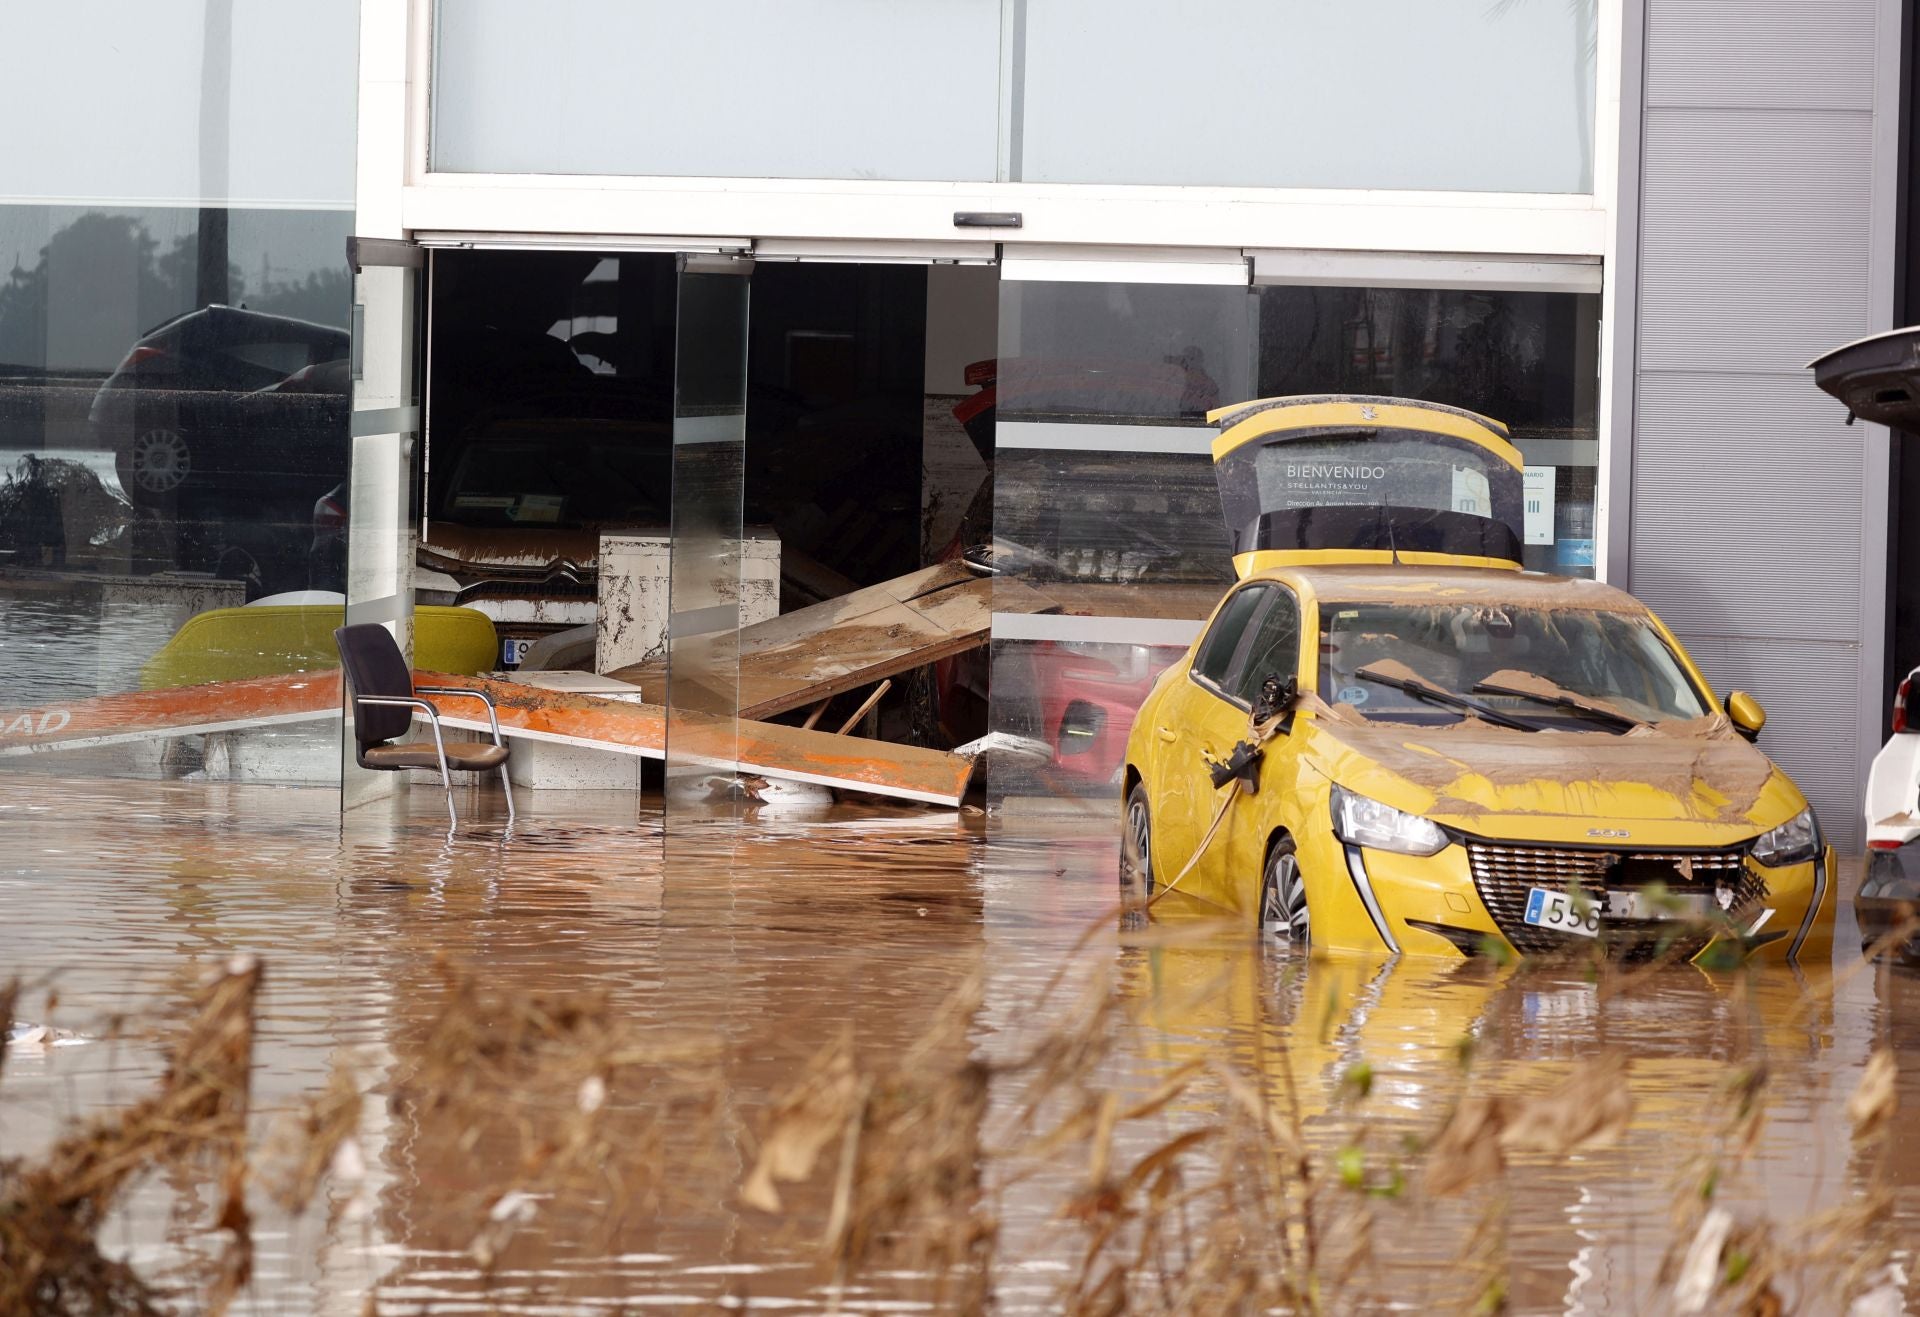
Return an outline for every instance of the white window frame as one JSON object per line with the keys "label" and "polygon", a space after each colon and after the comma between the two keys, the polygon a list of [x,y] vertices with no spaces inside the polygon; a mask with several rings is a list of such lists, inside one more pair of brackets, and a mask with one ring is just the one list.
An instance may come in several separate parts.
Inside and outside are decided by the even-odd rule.
{"label": "white window frame", "polygon": [[[1378,190],[543,175],[433,172],[428,158],[433,0],[361,0],[356,232],[362,235],[524,246],[632,245],[667,235],[703,247],[752,239],[839,250],[849,259],[867,245],[885,248],[894,259],[923,259],[905,249],[920,245],[932,260],[954,245],[996,241],[1010,258],[1030,244],[1043,245],[1347,254],[1599,261],[1612,270],[1619,236],[1616,220],[1623,112],[1621,51],[1627,0],[1599,0],[1593,191],[1570,195]],[[1631,354],[1631,327],[1617,311],[1620,291],[1611,277],[1603,283],[1599,430],[1603,447],[1595,512],[1597,572],[1616,557],[1609,542],[1617,474],[1606,452],[1625,393],[1615,361]],[[958,212],[1018,213],[1019,228],[961,229],[953,221]]]}

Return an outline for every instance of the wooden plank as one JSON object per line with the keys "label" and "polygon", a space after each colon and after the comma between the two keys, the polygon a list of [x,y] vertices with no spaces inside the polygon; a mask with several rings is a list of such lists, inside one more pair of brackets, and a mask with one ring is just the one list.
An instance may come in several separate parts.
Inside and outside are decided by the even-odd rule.
{"label": "wooden plank", "polygon": [[341,712],[340,670],[325,670],[111,695],[0,711],[0,755],[12,755],[272,725],[336,716]]}
{"label": "wooden plank", "polygon": [[[710,764],[718,771],[729,771],[737,764],[742,772],[825,785],[862,793],[956,807],[964,794],[973,768],[971,761],[950,753],[830,733],[686,712],[672,716],[675,760]],[[537,690],[513,682],[417,672],[418,683],[482,689],[495,698],[504,736],[521,735],[655,758],[664,757],[669,731],[667,711],[662,706]],[[463,702],[440,700],[445,724],[484,731],[487,722],[477,706],[455,712]]]}
{"label": "wooden plank", "polygon": [[[1050,598],[1020,583],[977,576],[956,562],[921,570],[845,597],[744,628],[738,635],[738,703],[741,716],[762,720],[981,646],[990,638],[992,612],[1047,612],[1056,607]],[[703,662],[695,655],[689,672],[673,683],[675,704],[720,711],[727,702],[726,691],[704,687],[697,674]],[[665,690],[667,674],[663,661],[618,670],[612,675],[648,689]]]}
{"label": "wooden plank", "polygon": [[[99,697],[0,711],[0,758],[144,739],[220,732],[340,716],[342,695],[339,669]],[[957,807],[972,771],[971,761],[945,752],[749,721],[682,713],[674,718],[675,756],[731,768],[736,756],[743,771],[896,798]],[[666,751],[668,715],[663,706],[541,689],[518,683],[422,671],[414,673],[416,684],[484,690],[495,699],[503,732],[660,759]],[[489,724],[476,702],[437,697],[444,725],[483,732]]]}

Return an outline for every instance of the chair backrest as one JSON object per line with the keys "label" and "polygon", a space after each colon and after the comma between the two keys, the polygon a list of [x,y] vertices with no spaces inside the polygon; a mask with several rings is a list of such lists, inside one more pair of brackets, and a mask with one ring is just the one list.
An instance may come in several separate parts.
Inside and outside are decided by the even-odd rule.
{"label": "chair backrest", "polygon": [[[358,696],[412,697],[412,673],[393,636],[380,624],[360,624],[341,627],[333,632],[351,694]],[[404,734],[412,723],[413,711],[405,706],[354,705],[354,730],[356,741],[363,746],[389,741]]]}

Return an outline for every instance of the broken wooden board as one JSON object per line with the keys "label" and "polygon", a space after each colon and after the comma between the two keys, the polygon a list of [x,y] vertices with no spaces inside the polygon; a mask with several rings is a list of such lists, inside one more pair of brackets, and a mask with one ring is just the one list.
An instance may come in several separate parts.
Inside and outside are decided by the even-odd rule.
{"label": "broken wooden board", "polygon": [[[719,713],[734,705],[732,686],[736,667],[730,647],[737,644],[738,706],[742,718],[761,719],[805,706],[986,644],[991,637],[992,613],[1045,613],[1057,608],[1053,600],[1020,582],[977,576],[961,564],[948,562],[698,643],[681,642],[672,686],[675,703]],[[667,663],[658,660],[608,674],[651,691],[667,690]]]}
{"label": "broken wooden board", "polygon": [[[960,803],[972,770],[971,762],[957,755],[850,736],[695,714],[669,716],[663,706],[544,690],[518,683],[416,671],[416,684],[483,690],[496,700],[503,734],[660,759],[666,756],[669,733],[676,738],[674,758],[768,777],[813,783],[862,793],[954,807]],[[341,672],[332,670],[147,691],[0,710],[0,758],[145,740],[239,731],[342,716]],[[489,725],[479,702],[436,697],[444,726],[485,733]]]}
{"label": "broken wooden board", "polygon": [[0,710],[0,757],[124,743],[152,738],[217,733],[339,717],[342,709],[340,670],[325,670],[61,701],[29,709]]}
{"label": "broken wooden board", "polygon": [[[503,736],[542,739],[575,746],[664,758],[672,736],[674,760],[756,775],[950,807],[958,807],[973,769],[971,761],[951,753],[833,733],[695,713],[669,713],[663,706],[543,690],[516,683],[422,672],[415,675],[418,684],[483,690],[496,700]],[[444,725],[479,731],[488,730],[484,710],[475,702],[437,698]]]}

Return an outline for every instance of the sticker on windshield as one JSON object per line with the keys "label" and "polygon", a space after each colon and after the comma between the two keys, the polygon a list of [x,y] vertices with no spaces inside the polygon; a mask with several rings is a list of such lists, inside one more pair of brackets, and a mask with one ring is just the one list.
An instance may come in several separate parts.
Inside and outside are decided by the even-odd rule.
{"label": "sticker on windshield", "polygon": [[1359,685],[1350,685],[1343,688],[1337,693],[1336,702],[1357,706],[1365,704],[1368,700],[1370,693],[1367,688]]}

